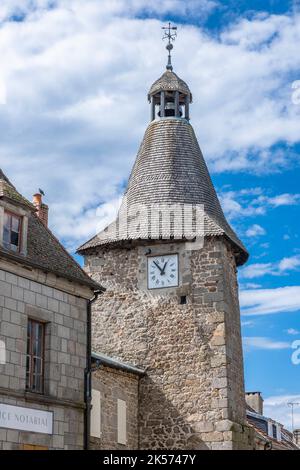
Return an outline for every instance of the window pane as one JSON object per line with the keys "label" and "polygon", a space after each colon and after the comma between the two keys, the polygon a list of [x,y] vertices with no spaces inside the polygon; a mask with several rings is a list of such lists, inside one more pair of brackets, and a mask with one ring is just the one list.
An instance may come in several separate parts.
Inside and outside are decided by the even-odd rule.
{"label": "window pane", "polygon": [[31,388],[34,392],[36,389],[36,376],[34,373],[32,376],[32,381]]}
{"label": "window pane", "polygon": [[19,245],[19,233],[17,232],[12,231],[11,234],[11,244],[17,246]]}
{"label": "window pane", "polygon": [[41,372],[42,362],[40,358],[35,358],[35,373],[37,374],[41,374]]}
{"label": "window pane", "polygon": [[18,217],[12,216],[12,223],[11,228],[12,226],[12,231],[19,232],[20,228],[20,218]]}
{"label": "window pane", "polygon": [[11,222],[11,216],[9,214],[5,213],[4,216],[4,227],[8,229],[9,230],[10,230]]}
{"label": "window pane", "polygon": [[26,373],[26,388],[29,389],[30,387],[30,376],[28,370]]}
{"label": "window pane", "polygon": [[43,359],[44,326],[43,324],[33,320],[29,320],[28,323],[27,334],[28,332],[27,343],[27,353],[26,370],[27,388],[33,391],[42,392],[43,390],[43,365],[44,357]]}
{"label": "window pane", "polygon": [[4,227],[3,236],[3,242],[5,247],[8,248],[9,248],[10,242],[10,233],[8,229]]}
{"label": "window pane", "polygon": [[21,218],[17,216],[5,212],[4,215],[3,241],[4,247],[11,250],[15,252],[18,251],[19,246],[20,242],[21,222]]}
{"label": "window pane", "polygon": [[30,357],[28,354],[26,357],[26,371],[30,372]]}
{"label": "window pane", "polygon": [[42,391],[42,384],[41,375],[36,375],[36,391]]}

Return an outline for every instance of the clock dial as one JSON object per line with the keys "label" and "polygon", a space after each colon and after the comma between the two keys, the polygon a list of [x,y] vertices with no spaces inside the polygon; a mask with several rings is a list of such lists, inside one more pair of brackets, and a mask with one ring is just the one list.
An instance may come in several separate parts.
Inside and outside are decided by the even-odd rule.
{"label": "clock dial", "polygon": [[162,255],[148,258],[148,289],[162,288],[173,287],[178,285],[178,254],[172,254],[170,255]]}

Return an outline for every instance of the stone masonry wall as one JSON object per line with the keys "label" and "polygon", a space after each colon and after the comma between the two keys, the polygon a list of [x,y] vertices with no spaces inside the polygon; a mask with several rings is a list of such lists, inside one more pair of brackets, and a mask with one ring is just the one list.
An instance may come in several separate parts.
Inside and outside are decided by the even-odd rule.
{"label": "stone masonry wall", "polygon": [[[0,429],[0,449],[16,449],[21,448],[23,444],[45,445],[52,449],[79,449],[83,447],[84,380],[84,369],[86,365],[86,300],[10,273],[0,270],[0,340],[4,342],[6,347],[6,364],[0,364],[0,403],[8,404],[46,410],[54,412],[54,436],[4,429]],[[28,317],[43,321],[46,325],[45,352],[45,387],[44,394],[36,394],[25,391],[27,324]]]}
{"label": "stone masonry wall", "polygon": [[[138,449],[138,387],[139,377],[133,374],[107,367],[101,367],[101,369],[93,373],[93,377],[92,388],[101,391],[101,440],[91,436],[91,449],[106,449],[119,450]],[[125,400],[126,404],[127,445],[122,445],[117,442],[117,399]]]}
{"label": "stone masonry wall", "polygon": [[[139,408],[140,448],[196,449],[223,449],[248,448],[252,438],[245,423],[245,404],[243,380],[243,363],[241,346],[240,325],[235,262],[230,247],[224,239],[206,239],[203,249],[190,250],[185,243],[158,243],[119,248],[101,248],[86,258],[86,270],[96,280],[100,280],[107,290],[95,305],[93,317],[93,349],[146,369],[146,376],[140,380],[140,403]],[[178,288],[150,290],[146,287],[147,265],[146,253],[150,247],[153,254],[179,253],[180,284]],[[181,295],[187,295],[187,304],[180,305]]]}

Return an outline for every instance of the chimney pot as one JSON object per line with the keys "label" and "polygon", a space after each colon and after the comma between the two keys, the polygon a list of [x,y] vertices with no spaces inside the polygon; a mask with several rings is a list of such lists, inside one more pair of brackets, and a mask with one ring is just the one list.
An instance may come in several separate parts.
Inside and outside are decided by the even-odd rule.
{"label": "chimney pot", "polygon": [[299,446],[300,446],[300,429],[296,429],[293,431],[294,439],[295,443]]}
{"label": "chimney pot", "polygon": [[36,208],[38,218],[40,219],[43,224],[47,227],[48,225],[48,212],[49,210],[48,205],[44,204],[42,200],[42,195],[39,193],[37,193],[33,195],[33,204]]}

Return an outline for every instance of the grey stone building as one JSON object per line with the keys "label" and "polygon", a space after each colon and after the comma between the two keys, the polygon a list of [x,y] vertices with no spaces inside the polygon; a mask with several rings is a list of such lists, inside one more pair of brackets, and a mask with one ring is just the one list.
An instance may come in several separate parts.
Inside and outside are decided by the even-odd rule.
{"label": "grey stone building", "polygon": [[85,413],[85,371],[88,364],[87,357],[87,326],[89,301],[99,286],[91,280],[62,246],[47,227],[48,207],[42,202],[40,193],[34,196],[34,204],[23,198],[0,169],[0,449],[83,449]]}
{"label": "grey stone building", "polygon": [[237,268],[247,260],[248,254],[242,243],[226,221],[191,124],[189,109],[193,98],[188,85],[175,74],[169,61],[166,72],[151,86],[148,96],[151,106],[151,120],[139,149],[117,219],[104,230],[79,248],[78,252],[84,255],[86,272],[98,283],[100,279],[107,291],[94,303],[93,318],[93,350],[146,371],[139,384],[138,426],[139,447],[145,449],[242,449],[253,448],[253,428],[247,424],[246,414],[237,276]]}
{"label": "grey stone building", "polygon": [[92,404],[90,442],[90,448],[98,450],[107,449],[115,450],[134,449],[139,449],[139,430],[138,421],[139,399],[139,380],[144,376],[145,372],[138,368],[117,360],[112,359],[103,354],[93,353],[92,358],[94,370],[92,384]]}

